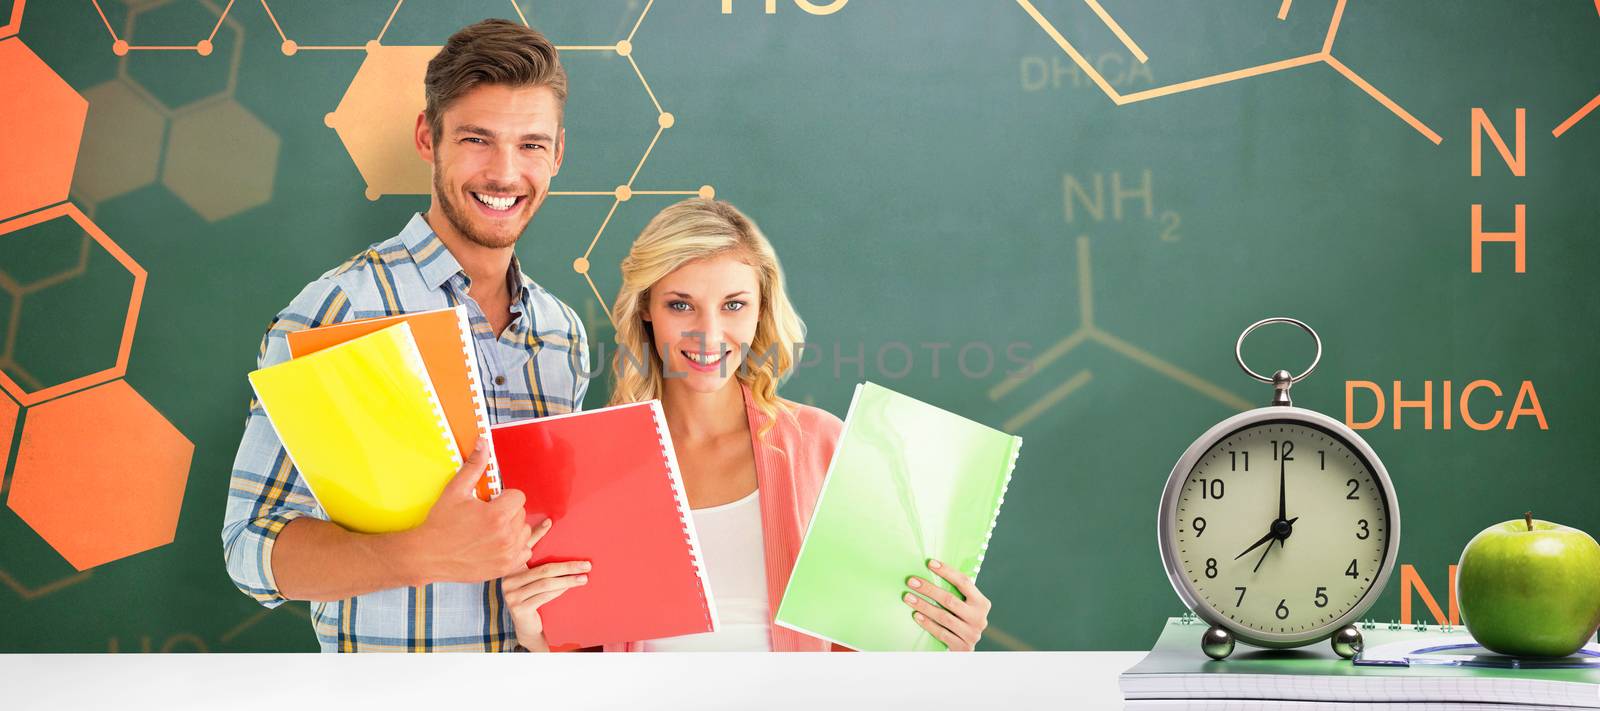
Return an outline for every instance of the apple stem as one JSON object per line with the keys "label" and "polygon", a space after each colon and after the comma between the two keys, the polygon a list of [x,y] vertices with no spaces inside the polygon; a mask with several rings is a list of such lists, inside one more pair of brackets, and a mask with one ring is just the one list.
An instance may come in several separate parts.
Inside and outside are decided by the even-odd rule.
{"label": "apple stem", "polygon": [[1531,532],[1533,529],[1532,525],[1533,521],[1531,511],[1525,513],[1525,521],[1527,526],[1527,530]]}

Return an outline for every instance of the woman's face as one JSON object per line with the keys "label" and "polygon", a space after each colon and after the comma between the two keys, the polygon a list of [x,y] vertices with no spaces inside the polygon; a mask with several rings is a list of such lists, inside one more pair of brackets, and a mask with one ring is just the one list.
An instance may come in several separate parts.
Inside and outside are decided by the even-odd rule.
{"label": "woman's face", "polygon": [[744,352],[755,336],[761,304],[758,271],[735,256],[728,254],[697,260],[686,264],[661,279],[650,290],[645,319],[653,325],[654,347],[665,363],[663,374],[668,387],[685,387],[695,392],[713,392],[724,386],[741,365]]}

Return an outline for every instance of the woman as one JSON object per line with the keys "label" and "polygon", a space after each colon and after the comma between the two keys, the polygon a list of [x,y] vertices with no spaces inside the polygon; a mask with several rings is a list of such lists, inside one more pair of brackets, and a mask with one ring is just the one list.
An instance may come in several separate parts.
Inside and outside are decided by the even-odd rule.
{"label": "woman", "polygon": [[[827,651],[830,643],[772,624],[843,424],[828,412],[780,399],[776,387],[790,372],[805,331],[785,292],[782,270],[770,244],[753,222],[727,202],[692,198],[667,208],[648,223],[621,264],[623,283],[612,313],[619,345],[612,405],[659,398],[670,430],[720,618],[718,632],[608,646],[606,651]],[[931,560],[929,578],[910,577],[903,599],[917,623],[953,650],[972,651],[986,626],[990,603],[965,575]],[[586,578],[578,573],[551,578],[533,570],[504,578],[503,589],[522,647],[545,649],[538,607]],[[950,581],[963,595],[953,595],[933,583],[932,574]]]}

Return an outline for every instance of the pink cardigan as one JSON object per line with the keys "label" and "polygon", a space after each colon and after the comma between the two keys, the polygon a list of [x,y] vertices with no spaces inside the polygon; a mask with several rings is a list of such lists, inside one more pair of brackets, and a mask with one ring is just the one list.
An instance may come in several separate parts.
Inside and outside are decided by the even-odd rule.
{"label": "pink cardigan", "polygon": [[[781,411],[772,429],[761,439],[756,435],[769,419],[756,408],[748,388],[742,387],[755,460],[764,542],[766,575],[770,614],[775,615],[796,559],[843,425],[839,418],[819,408],[790,403],[794,410],[786,414]],[[773,651],[828,651],[832,645],[828,642],[769,623]],[[635,643],[605,645],[604,651],[641,651],[641,644]]]}

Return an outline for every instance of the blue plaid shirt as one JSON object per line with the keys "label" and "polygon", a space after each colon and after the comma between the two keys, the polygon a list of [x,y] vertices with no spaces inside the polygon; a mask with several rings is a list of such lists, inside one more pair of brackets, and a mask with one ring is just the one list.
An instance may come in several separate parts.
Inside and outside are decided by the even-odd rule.
{"label": "blue plaid shirt", "polygon": [[[497,423],[579,410],[587,388],[588,356],[585,331],[575,312],[522,273],[514,257],[511,268],[520,284],[513,289],[512,324],[503,334],[495,334],[479,307],[467,296],[470,280],[421,215],[415,215],[398,236],[372,246],[310,284],[272,321],[259,349],[258,366],[266,367],[289,360],[286,333],[332,323],[466,304],[470,315],[490,418]],[[322,651],[508,651],[515,647],[515,634],[497,580],[479,584],[437,583],[420,587],[389,589],[340,601],[311,603],[313,626]],[[222,533],[227,571],[239,589],[269,608],[285,603],[271,572],[274,540],[289,521],[305,516],[328,519],[295,469],[259,402],[252,401],[232,473]]]}

